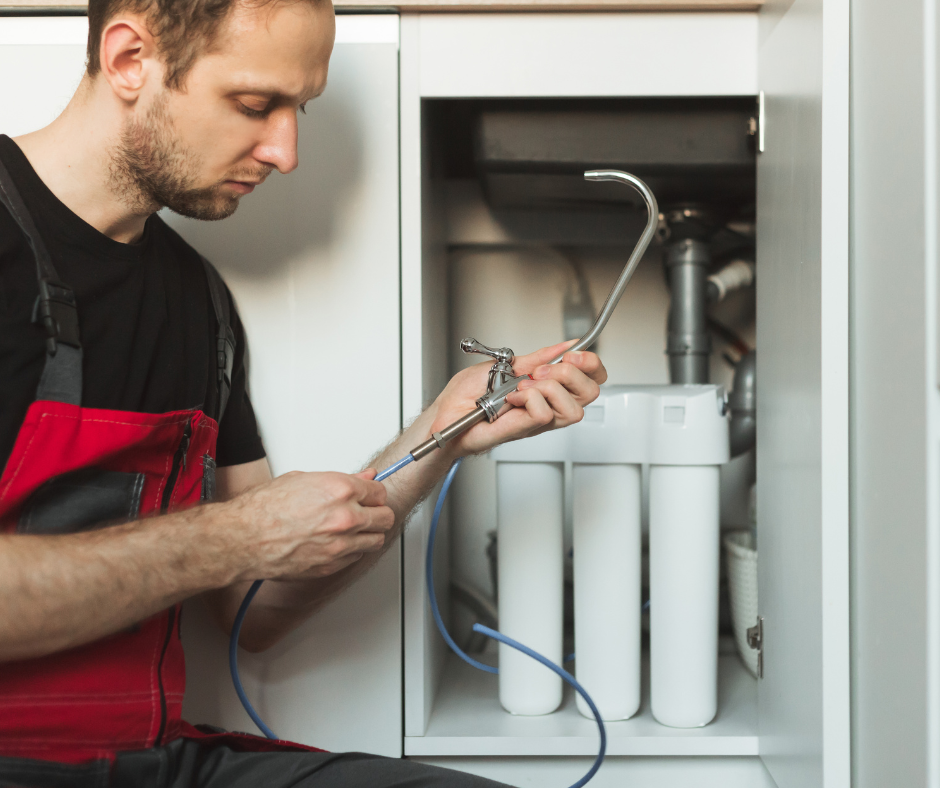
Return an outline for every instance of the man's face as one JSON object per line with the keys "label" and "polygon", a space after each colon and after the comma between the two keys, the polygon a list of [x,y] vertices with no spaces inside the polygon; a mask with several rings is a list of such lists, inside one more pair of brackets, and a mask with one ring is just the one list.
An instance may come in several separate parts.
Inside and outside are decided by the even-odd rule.
{"label": "man's face", "polygon": [[186,76],[182,92],[159,85],[143,95],[133,118],[125,124],[114,160],[113,181],[131,199],[142,199],[197,219],[222,219],[234,213],[240,197],[248,193],[274,169],[286,174],[297,166],[297,112],[325,88],[335,29],[332,7],[328,0],[315,4],[301,0],[294,2],[273,2],[258,8],[238,4],[226,20],[211,50],[200,57]]}

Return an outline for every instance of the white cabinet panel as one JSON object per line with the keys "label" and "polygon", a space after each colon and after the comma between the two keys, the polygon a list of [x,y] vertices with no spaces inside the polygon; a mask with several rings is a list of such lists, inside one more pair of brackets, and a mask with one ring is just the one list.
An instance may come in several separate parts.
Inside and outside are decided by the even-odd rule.
{"label": "white cabinet panel", "polygon": [[852,620],[853,774],[856,788],[940,785],[940,664],[940,617],[940,484],[939,400],[937,389],[937,253],[938,49],[940,41],[936,3],[885,4],[876,0],[852,2],[852,239],[853,509],[852,526],[853,616]]}
{"label": "white cabinet panel", "polygon": [[765,152],[758,159],[757,333],[758,337],[758,516],[760,613],[764,618],[764,678],[759,684],[760,755],[780,788],[847,788],[849,780],[848,517],[848,0],[796,0],[761,43],[759,83],[766,96]]}
{"label": "white cabinet panel", "polygon": [[541,14],[419,14],[419,46],[420,92],[423,97],[610,96],[667,96],[755,95],[756,91],[757,14],[742,13],[672,14],[667,13]]}
{"label": "white cabinet panel", "polygon": [[63,110],[77,87],[84,72],[87,32],[87,17],[0,17],[0,133],[13,137],[45,126]]}
{"label": "white cabinet panel", "polygon": [[[167,220],[221,269],[236,298],[249,338],[251,395],[275,474],[294,469],[356,471],[400,428],[398,140],[398,70],[397,17],[351,30],[341,16],[327,90],[300,120],[300,167],[287,177],[274,173],[227,221],[205,224],[170,215]],[[247,692],[277,735],[332,750],[359,750],[394,756],[401,755],[401,639],[399,550],[393,549],[374,571],[268,654],[240,656]],[[189,667],[185,718],[245,730],[254,728],[238,704],[228,676],[224,639],[212,629],[198,605],[190,605],[183,620]]]}
{"label": "white cabinet panel", "polygon": [[[590,788],[776,788],[761,761],[755,757],[711,757],[656,758],[652,757],[608,757],[601,769],[589,783]],[[547,788],[570,785],[584,775],[592,760],[583,757],[547,758],[520,757],[504,759],[422,757],[415,760],[442,767],[455,769],[517,786],[543,786]]]}

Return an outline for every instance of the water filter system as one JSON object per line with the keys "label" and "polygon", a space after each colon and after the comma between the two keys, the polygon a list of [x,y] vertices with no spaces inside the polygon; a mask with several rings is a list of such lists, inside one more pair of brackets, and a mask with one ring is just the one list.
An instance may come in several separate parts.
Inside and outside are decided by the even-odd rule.
{"label": "water filter system", "polygon": [[[499,675],[499,702],[510,713],[521,715],[551,714],[562,702],[564,681],[576,689],[578,711],[597,720],[601,743],[595,764],[572,788],[586,784],[601,765],[607,746],[603,720],[623,720],[640,709],[641,637],[641,467],[650,465],[650,657],[652,713],[659,722],[679,728],[706,725],[716,713],[718,574],[718,466],[728,460],[728,402],[722,388],[706,385],[606,386],[578,425],[501,446],[492,452],[497,464],[499,632],[476,623],[473,629],[499,641],[499,668],[485,664],[462,652],[446,630],[434,595],[432,555],[440,513],[460,460],[447,473],[432,519],[426,563],[428,594],[434,620],[450,648],[473,666]],[[380,481],[449,442],[477,423],[495,420],[505,408],[505,398],[526,376],[515,376],[512,351],[507,348],[491,349],[469,338],[460,344],[464,352],[493,356],[487,390],[470,413],[439,432],[375,478]],[[591,347],[604,328],[656,230],[659,213],[654,195],[640,179],[623,171],[586,171],[587,181],[616,181],[630,185],[642,195],[649,213],[646,227],[592,327],[569,351]],[[576,676],[563,670],[563,528],[566,473],[570,473],[573,495]],[[233,682],[244,708],[266,736],[277,738],[250,705],[237,673],[237,642],[244,616],[262,581],[253,583],[233,623],[229,654]]]}
{"label": "water filter system", "polygon": [[[599,398],[585,409],[585,418],[577,425],[495,448],[498,497],[499,630],[525,642],[538,642],[545,653],[561,653],[561,635],[563,470],[570,467],[573,502],[573,547],[576,677],[591,695],[606,721],[628,719],[639,710],[641,677],[641,467],[649,465],[650,637],[651,706],[654,719],[668,726],[686,728],[703,726],[715,717],[717,698],[719,531],[719,466],[729,461],[728,402],[720,385],[701,384],[657,386],[603,386]],[[525,709],[556,709],[561,698],[534,679],[540,672],[526,662],[512,692],[502,686],[510,679],[500,676],[500,698],[505,709],[516,714],[534,713]],[[589,717],[588,709],[579,702],[579,711]],[[524,533],[525,550],[516,546]]]}

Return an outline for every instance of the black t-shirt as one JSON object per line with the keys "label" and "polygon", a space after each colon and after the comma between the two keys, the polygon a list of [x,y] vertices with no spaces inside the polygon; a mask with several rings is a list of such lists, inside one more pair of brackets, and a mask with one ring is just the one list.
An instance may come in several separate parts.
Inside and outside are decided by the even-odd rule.
{"label": "black t-shirt", "polygon": [[[0,157],[16,184],[47,247],[60,279],[75,291],[83,350],[83,407],[150,413],[213,407],[216,400],[215,360],[209,351],[218,330],[201,257],[157,215],[149,216],[141,241],[129,245],[110,239],[73,213],[42,182],[19,147],[8,137],[0,134]],[[0,468],[5,467],[28,406],[33,402],[44,364],[45,344],[41,327],[31,321],[38,290],[35,261],[22,232],[7,211],[0,205]],[[244,329],[232,304],[231,321],[236,340],[231,394],[220,426],[217,457],[220,466],[250,462],[266,456],[246,389]]]}

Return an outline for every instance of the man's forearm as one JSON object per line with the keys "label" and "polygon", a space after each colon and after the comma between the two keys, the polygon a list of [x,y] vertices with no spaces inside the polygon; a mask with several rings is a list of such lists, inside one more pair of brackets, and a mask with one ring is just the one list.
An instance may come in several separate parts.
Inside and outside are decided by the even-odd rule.
{"label": "man's forearm", "polygon": [[210,588],[227,585],[236,579],[221,548],[213,550],[211,543],[212,519],[225,516],[220,506],[206,506],[184,512],[78,534],[48,536],[0,535],[0,661],[37,657],[87,643],[126,628],[186,598]]}

